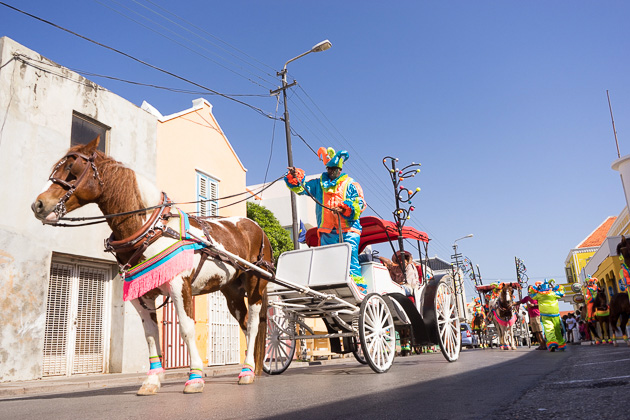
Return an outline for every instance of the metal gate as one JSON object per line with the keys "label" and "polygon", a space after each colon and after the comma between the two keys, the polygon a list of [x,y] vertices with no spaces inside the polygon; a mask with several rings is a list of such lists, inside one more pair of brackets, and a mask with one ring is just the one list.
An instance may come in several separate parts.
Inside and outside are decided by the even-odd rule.
{"label": "metal gate", "polygon": [[[162,347],[163,351],[163,367],[167,369],[172,368],[188,367],[190,364],[190,360],[185,343],[181,337],[177,313],[171,300],[163,309]],[[193,314],[194,312],[195,300],[193,297]]]}
{"label": "metal gate", "polygon": [[43,376],[53,376],[92,373],[104,373],[108,370],[109,334],[110,317],[109,308],[109,298],[111,286],[111,271],[108,266],[53,258],[49,281],[44,339]]}
{"label": "metal gate", "polygon": [[237,321],[230,313],[225,298],[221,292],[216,292],[208,295],[209,307],[209,328],[208,365],[214,365],[237,364],[240,362],[240,350],[239,346],[240,338],[240,327]]}

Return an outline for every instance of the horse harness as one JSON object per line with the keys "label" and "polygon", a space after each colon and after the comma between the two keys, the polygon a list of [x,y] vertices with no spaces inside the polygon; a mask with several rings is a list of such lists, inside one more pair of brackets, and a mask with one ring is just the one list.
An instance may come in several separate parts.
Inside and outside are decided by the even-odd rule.
{"label": "horse harness", "polygon": [[[105,240],[105,251],[113,254],[119,265],[119,272],[124,275],[132,267],[139,263],[147,248],[163,236],[178,240],[183,232],[178,232],[166,225],[170,217],[180,217],[178,213],[170,213],[172,202],[163,191],[162,200],[158,210],[154,211],[148,221],[137,231],[129,237],[121,240],[115,240],[113,234]],[[206,260],[210,258],[229,264],[239,270],[247,272],[252,270],[212,246],[207,246],[194,251],[201,254],[200,261],[191,279],[191,284],[195,281]],[[254,265],[269,270],[273,275],[274,271],[274,265],[264,260],[264,241],[262,241],[260,251]],[[198,222],[208,242],[215,243],[210,235],[202,218],[192,215],[187,216]],[[119,254],[134,252],[126,261],[122,260]],[[140,298],[141,305],[149,310],[144,304]],[[167,303],[167,299],[160,307]]]}
{"label": "horse harness", "polygon": [[[62,196],[54,208],[53,211],[59,219],[68,213],[65,204],[74,193],[77,187],[81,182],[90,168],[92,168],[94,178],[98,180],[100,185],[104,185],[95,164],[96,151],[90,156],[77,152],[72,152],[63,157],[53,169],[49,179],[52,183],[60,185],[63,188],[67,190],[64,196]],[[54,176],[58,169],[66,163],[69,157],[79,158],[85,160],[86,164],[81,173],[76,179],[74,183],[71,183],[66,180],[54,177]]]}

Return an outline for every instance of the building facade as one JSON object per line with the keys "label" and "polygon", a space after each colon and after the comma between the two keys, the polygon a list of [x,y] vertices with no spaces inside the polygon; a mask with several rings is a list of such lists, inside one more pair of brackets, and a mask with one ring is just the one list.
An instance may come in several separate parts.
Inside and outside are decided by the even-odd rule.
{"label": "building facade", "polygon": [[[158,118],[157,142],[157,184],[175,203],[196,202],[198,203],[177,205],[186,212],[203,216],[230,217],[237,216],[246,217],[246,203],[242,200],[245,194],[225,201],[219,198],[246,192],[246,170],[212,113],[212,106],[205,98],[194,99],[190,108],[171,115],[164,116],[146,101],[142,107]],[[194,298],[196,337],[197,346],[205,364],[212,365],[238,363],[245,358],[245,338],[237,322],[229,313],[225,299],[220,291],[209,295],[198,296]],[[187,353],[179,351],[183,346],[177,334],[172,334],[165,327],[162,331],[163,354],[166,367],[188,366]],[[168,322],[172,322],[172,329],[177,330],[176,320],[164,314],[157,314]],[[179,356],[187,357],[183,361]],[[166,311],[173,310],[167,306]]]}
{"label": "building facade", "polygon": [[[0,41],[0,179],[0,195],[7,201],[0,208],[0,365],[0,381],[30,380],[47,376],[107,372],[136,372],[148,370],[148,354],[140,320],[131,304],[122,302],[122,283],[117,277],[117,266],[111,256],[103,252],[103,240],[111,234],[106,224],[73,228],[44,227],[33,215],[29,207],[47,182],[53,165],[62,158],[71,144],[88,142],[100,133],[102,150],[152,180],[156,180],[156,142],[157,118],[122,98],[4,36]],[[102,214],[94,204],[75,211],[73,216],[93,216]]]}
{"label": "building facade", "polygon": [[[616,222],[617,218],[612,216],[602,222],[598,227],[573,249],[569,253],[565,261],[565,270],[567,278],[567,284],[565,284],[565,295],[561,300],[570,304],[576,309],[584,304],[577,296],[581,294],[572,290],[570,286],[574,283],[583,284],[586,277],[595,274],[591,269],[597,260],[599,266],[602,261],[602,256],[610,246],[610,241],[607,241],[607,236]],[[600,287],[605,288],[605,281],[601,282]]]}

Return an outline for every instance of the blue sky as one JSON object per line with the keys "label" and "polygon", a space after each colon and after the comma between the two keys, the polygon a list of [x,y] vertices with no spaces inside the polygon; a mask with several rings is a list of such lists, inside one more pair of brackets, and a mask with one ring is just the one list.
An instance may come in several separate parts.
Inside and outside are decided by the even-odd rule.
{"label": "blue sky", "polygon": [[[331,50],[307,56],[289,64],[289,79],[300,83],[290,91],[289,107],[292,126],[312,148],[330,146],[351,152],[344,169],[362,184],[368,204],[382,217],[391,218],[394,195],[381,159],[387,155],[399,157],[401,163],[422,162],[422,172],[405,187],[421,187],[409,224],[430,234],[430,254],[449,260],[454,240],[471,232],[475,237],[458,242],[460,251],[480,267],[485,282],[515,279],[514,256],[523,259],[533,280],[551,277],[564,281],[564,261],[570,251],[608,216],[618,215],[625,204],[619,174],[609,167],[617,157],[606,94],[610,91],[622,156],[630,152],[629,32],[630,3],[621,1],[383,1],[223,1],[107,0],[29,1],[5,0],[9,4],[219,92],[254,95],[237,98],[274,115],[277,101],[268,94],[280,84],[275,72],[286,62],[325,38],[333,43]],[[205,93],[189,94],[138,86],[93,76],[86,76],[139,106],[145,99],[165,115],[189,108],[193,99],[203,96],[214,105],[214,113],[248,171],[248,184],[256,184],[268,180],[281,176],[287,166],[283,122],[271,120],[238,103]],[[177,89],[200,89],[0,5],[0,32],[68,68]],[[322,165],[301,139],[293,137],[294,163],[310,173],[322,171]]]}

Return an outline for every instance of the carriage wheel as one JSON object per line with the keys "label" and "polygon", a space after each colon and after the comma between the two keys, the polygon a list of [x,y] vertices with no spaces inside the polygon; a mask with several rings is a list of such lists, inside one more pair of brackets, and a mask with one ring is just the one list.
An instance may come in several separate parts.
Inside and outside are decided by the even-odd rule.
{"label": "carriage wheel", "polygon": [[362,364],[366,364],[368,363],[363,352],[363,348],[359,340],[355,338],[353,338],[354,346],[354,348],[352,352],[355,358],[358,362]]}
{"label": "carriage wheel", "polygon": [[359,319],[359,334],[361,344],[366,361],[373,370],[378,373],[384,373],[391,367],[395,355],[396,345],[396,335],[393,319],[387,304],[382,296],[376,293],[373,293],[366,296],[361,304]]}
{"label": "carriage wheel", "polygon": [[293,338],[295,335],[295,324],[291,322],[282,309],[270,307],[268,312],[267,327],[267,335],[265,356],[263,364],[263,371],[268,374],[273,375],[283,373],[289,366],[293,358],[296,347],[296,342]]}
{"label": "carriage wheel", "polygon": [[453,362],[458,359],[461,347],[460,323],[457,311],[456,302],[456,296],[452,287],[442,278],[437,286],[433,300],[435,315],[433,320],[435,330],[437,333],[437,339],[441,352],[448,362]]}

